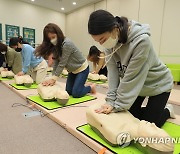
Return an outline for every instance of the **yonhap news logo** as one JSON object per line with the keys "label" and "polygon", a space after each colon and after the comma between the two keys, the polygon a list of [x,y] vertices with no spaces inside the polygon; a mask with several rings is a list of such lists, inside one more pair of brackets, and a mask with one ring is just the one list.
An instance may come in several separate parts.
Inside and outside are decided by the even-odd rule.
{"label": "yonhap news logo", "polygon": [[175,138],[169,137],[134,137],[132,138],[130,134],[131,133],[125,132],[123,132],[119,134],[118,135],[116,139],[118,145],[123,148],[128,146],[133,139],[134,143],[140,143],[141,145],[156,144],[180,144],[180,137],[173,137]]}
{"label": "yonhap news logo", "polygon": [[123,132],[119,134],[116,139],[118,145],[122,147],[122,148],[126,147],[130,144],[131,140],[130,134],[127,132]]}

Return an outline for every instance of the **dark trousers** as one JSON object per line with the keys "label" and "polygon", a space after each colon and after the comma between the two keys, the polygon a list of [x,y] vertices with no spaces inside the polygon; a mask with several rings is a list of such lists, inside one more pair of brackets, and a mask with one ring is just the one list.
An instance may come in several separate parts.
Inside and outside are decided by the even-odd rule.
{"label": "dark trousers", "polygon": [[70,96],[71,94],[72,96],[77,98],[81,97],[85,95],[91,91],[91,87],[89,86],[85,87],[84,85],[87,79],[89,72],[89,65],[85,70],[77,74],[69,73],[68,76],[66,84],[66,90]]}
{"label": "dark trousers", "polygon": [[3,63],[5,60],[4,55],[0,53],[0,67],[2,67]]}
{"label": "dark trousers", "polygon": [[103,68],[101,68],[98,74],[101,75],[105,75],[107,78],[107,67],[106,66]]}
{"label": "dark trousers", "polygon": [[155,123],[157,127],[162,127],[163,125],[170,116],[170,113],[168,109],[164,109],[167,103],[170,93],[164,92],[164,93],[154,96],[152,96],[148,98],[148,102],[146,106],[147,107],[141,107],[142,104],[145,98],[145,97],[138,96],[137,98],[129,110],[132,115],[141,120],[145,120],[149,122]]}

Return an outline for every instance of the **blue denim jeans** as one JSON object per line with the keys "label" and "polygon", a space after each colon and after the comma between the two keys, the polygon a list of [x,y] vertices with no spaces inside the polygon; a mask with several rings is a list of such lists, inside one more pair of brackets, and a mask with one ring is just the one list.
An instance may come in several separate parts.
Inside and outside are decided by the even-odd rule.
{"label": "blue denim jeans", "polygon": [[85,87],[84,85],[87,79],[89,72],[89,65],[85,70],[77,74],[69,73],[68,76],[66,84],[66,91],[67,91],[69,95],[71,95],[76,98],[77,98],[81,97],[85,95],[91,91],[91,87],[89,86]]}

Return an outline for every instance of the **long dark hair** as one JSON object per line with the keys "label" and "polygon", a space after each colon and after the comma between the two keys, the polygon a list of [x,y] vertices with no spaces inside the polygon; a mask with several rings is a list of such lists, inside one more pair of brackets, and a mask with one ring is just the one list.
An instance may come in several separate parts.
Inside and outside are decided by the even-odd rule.
{"label": "long dark hair", "polygon": [[[65,38],[65,37],[61,29],[57,25],[53,23],[50,23],[46,25],[43,31],[43,41],[41,45],[36,48],[35,53],[36,56],[40,56],[46,59],[47,59],[50,54],[53,53],[54,58],[56,58],[56,59],[60,57],[61,55],[62,57],[62,44]],[[50,39],[48,37],[48,33],[52,33],[57,34],[57,45],[54,46],[50,41]]]}
{"label": "long dark hair", "polygon": [[102,34],[106,32],[112,32],[113,29],[117,27],[119,29],[120,33],[119,42],[125,44],[128,38],[127,31],[128,33],[128,19],[125,17],[117,17],[119,16],[114,17],[112,14],[107,11],[103,10],[98,10],[91,13],[91,14],[89,18],[88,25],[88,30],[89,34],[93,35],[97,35]]}
{"label": "long dark hair", "polygon": [[93,58],[93,62],[98,63],[99,62],[99,58],[101,51],[95,46],[91,46],[89,51],[88,58],[87,56],[88,60],[90,57]]}

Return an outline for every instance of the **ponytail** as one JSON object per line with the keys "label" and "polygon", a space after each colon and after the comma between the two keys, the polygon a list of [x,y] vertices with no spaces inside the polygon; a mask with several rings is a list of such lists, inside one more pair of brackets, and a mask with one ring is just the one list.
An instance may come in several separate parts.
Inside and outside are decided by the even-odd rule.
{"label": "ponytail", "polygon": [[118,26],[120,33],[120,35],[119,42],[124,44],[125,42],[126,44],[128,37],[128,33],[127,35],[128,31],[128,19],[125,17],[119,17],[117,16],[115,17],[116,21],[116,25]]}

